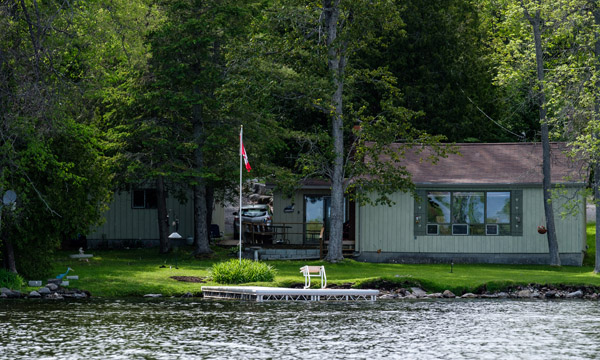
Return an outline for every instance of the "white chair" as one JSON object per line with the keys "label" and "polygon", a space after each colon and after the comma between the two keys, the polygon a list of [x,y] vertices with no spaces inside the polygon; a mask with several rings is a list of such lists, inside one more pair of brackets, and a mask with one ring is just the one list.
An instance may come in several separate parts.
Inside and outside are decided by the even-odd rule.
{"label": "white chair", "polygon": [[327,282],[325,270],[324,266],[310,266],[306,265],[300,268],[300,272],[302,272],[305,278],[305,284],[304,289],[310,288],[311,282],[311,277],[320,277],[321,283],[321,288],[326,288]]}

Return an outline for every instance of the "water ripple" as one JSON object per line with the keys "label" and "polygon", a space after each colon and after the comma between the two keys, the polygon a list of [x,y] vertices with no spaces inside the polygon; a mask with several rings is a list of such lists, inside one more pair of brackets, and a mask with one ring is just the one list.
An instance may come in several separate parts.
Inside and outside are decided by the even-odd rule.
{"label": "water ripple", "polygon": [[66,302],[0,301],[0,356],[9,359],[237,359],[294,359],[298,358],[347,359],[382,358],[457,359],[562,359],[566,358],[593,359],[600,357],[600,331],[598,303],[589,301],[439,300],[407,302],[381,301],[374,303],[265,303],[201,301],[197,299],[97,300]]}

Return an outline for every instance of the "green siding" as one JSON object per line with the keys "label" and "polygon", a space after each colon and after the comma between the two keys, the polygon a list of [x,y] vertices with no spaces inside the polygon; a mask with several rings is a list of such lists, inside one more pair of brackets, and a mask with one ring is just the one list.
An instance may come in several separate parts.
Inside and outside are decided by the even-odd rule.
{"label": "green siding", "polygon": [[[115,193],[113,200],[104,216],[106,221],[96,229],[92,229],[93,232],[86,237],[89,239],[126,240],[147,240],[158,239],[157,209],[133,209],[131,206],[131,193],[127,192]],[[167,208],[171,217],[170,222],[174,221],[175,217],[179,219],[179,233],[185,238],[193,236],[193,213],[192,200],[182,205],[175,198],[167,198]]]}
{"label": "green siding", "polygon": [[[521,213],[521,231],[513,229],[518,236],[437,236],[417,235],[414,217],[423,212],[416,210],[417,202],[410,194],[400,193],[391,196],[396,203],[393,207],[381,206],[364,206],[359,209],[360,251],[404,252],[461,253],[548,253],[547,237],[537,233],[537,226],[544,220],[542,189],[538,188],[525,188],[516,190],[512,189],[516,199],[522,196],[521,210],[517,209],[517,202],[513,205],[515,213],[511,214],[511,218]],[[585,206],[582,202],[579,214],[574,216],[570,215],[563,219],[559,214],[555,216],[560,251],[566,253],[577,253],[583,251],[585,234]],[[577,189],[571,187],[565,197],[554,199],[555,213],[561,214],[561,205],[570,198],[575,198]],[[485,189],[486,190],[509,190],[503,188]],[[475,187],[471,190],[481,190]]]}

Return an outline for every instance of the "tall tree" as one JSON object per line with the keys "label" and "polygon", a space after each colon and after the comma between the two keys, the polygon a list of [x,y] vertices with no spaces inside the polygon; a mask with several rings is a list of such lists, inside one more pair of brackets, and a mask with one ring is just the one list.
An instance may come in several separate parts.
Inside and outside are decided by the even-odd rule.
{"label": "tall tree", "polygon": [[16,211],[4,212],[0,238],[4,246],[5,266],[16,273],[18,267],[28,276],[44,276],[48,269],[49,253],[55,249],[65,237],[74,237],[79,233],[83,233],[100,220],[101,211],[109,195],[107,174],[96,130],[91,124],[94,114],[86,110],[89,103],[84,95],[87,89],[86,77],[86,41],[78,36],[79,26],[86,19],[85,6],[75,7],[69,2],[57,1],[42,2],[7,1],[0,3],[0,78],[0,166],[1,170],[0,188],[15,190],[19,196]]}
{"label": "tall tree", "polygon": [[[413,129],[409,123],[416,114],[400,106],[401,97],[396,84],[396,78],[383,66],[369,67],[355,61],[359,51],[386,46],[388,35],[402,25],[397,4],[393,1],[354,1],[328,0],[304,2],[289,0],[276,2],[265,13],[263,28],[253,39],[253,43],[264,46],[264,60],[280,82],[284,82],[282,101],[290,99],[308,112],[312,111],[316,116],[303,122],[299,132],[294,133],[303,145],[299,149],[302,153],[296,162],[305,176],[319,176],[331,180],[331,219],[328,230],[330,242],[327,260],[334,262],[342,259],[342,245],[345,193],[364,202],[388,202],[387,193],[410,188],[409,176],[400,165],[379,168],[374,177],[365,170],[374,170],[364,165],[363,157],[377,158],[387,150],[386,145],[399,140],[409,146],[419,143],[433,143],[439,139]],[[357,89],[369,86],[376,95],[365,100]],[[372,197],[370,191],[376,189],[379,196]],[[391,160],[399,160],[397,153]],[[352,191],[360,186],[361,192]]]}
{"label": "tall tree", "polygon": [[561,69],[569,60],[576,45],[573,41],[573,36],[578,30],[572,26],[575,22],[572,15],[578,11],[577,2],[567,1],[546,2],[542,0],[520,1],[490,1],[488,10],[496,16],[494,39],[491,44],[497,50],[499,67],[497,78],[500,85],[514,89],[520,86],[527,86],[537,107],[543,153],[543,180],[544,208],[549,254],[549,264],[560,267],[560,259],[555,224],[555,211],[552,199],[550,138],[567,139],[555,120],[563,116],[570,105],[559,99],[563,97],[554,90],[562,83],[568,82],[568,78]]}
{"label": "tall tree", "polygon": [[207,149],[215,149],[215,143],[222,143],[221,138],[228,136],[233,139],[231,119],[221,113],[222,107],[217,91],[225,81],[227,70],[225,66],[224,51],[232,40],[239,36],[246,23],[244,2],[234,1],[169,0],[158,2],[166,17],[164,23],[149,35],[149,39],[152,49],[150,89],[145,106],[159,119],[177,130],[172,132],[171,137],[162,139],[171,145],[181,144],[181,150],[174,155],[171,170],[167,173],[171,178],[178,177],[193,188],[195,243],[195,255],[210,253],[208,238],[208,219],[213,204],[207,204],[207,198],[211,198],[213,180],[220,177],[221,171],[212,156],[207,156]]}

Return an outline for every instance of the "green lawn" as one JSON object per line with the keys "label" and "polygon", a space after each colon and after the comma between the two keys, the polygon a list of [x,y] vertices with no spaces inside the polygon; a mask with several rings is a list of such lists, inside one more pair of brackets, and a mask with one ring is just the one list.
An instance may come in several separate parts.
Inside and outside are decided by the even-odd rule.
{"label": "green lawn", "polygon": [[[388,281],[407,284],[417,284],[429,291],[440,291],[448,289],[458,294],[475,291],[485,286],[489,291],[500,290],[512,285],[540,284],[587,285],[600,286],[600,276],[593,274],[595,226],[591,223],[588,227],[588,241],[589,247],[583,267],[571,267],[565,266],[557,268],[547,266],[513,265],[471,265],[455,264],[451,273],[449,264],[429,265],[413,265],[361,263],[348,260],[337,264],[315,261],[272,261],[268,263],[279,271],[273,283],[257,283],[251,285],[272,286],[289,286],[293,284],[303,283],[303,278],[299,272],[299,268],[304,265],[325,265],[329,284],[352,283],[356,286],[376,287],[382,281]],[[110,251],[89,251],[95,255],[89,262],[85,262],[69,258],[70,252],[59,252],[54,263],[53,274],[64,273],[69,266],[75,270],[68,275],[79,275],[79,280],[71,280],[71,286],[90,291],[94,296],[115,297],[138,296],[149,293],[160,293],[166,296],[177,296],[188,292],[198,294],[202,285],[217,285],[209,279],[211,266],[216,262],[230,259],[229,250],[219,249],[212,258],[201,260],[195,259],[189,255],[191,249],[180,249],[176,254],[158,255],[157,249],[114,250]],[[205,279],[207,283],[193,283],[174,280],[171,276],[191,276]]]}

